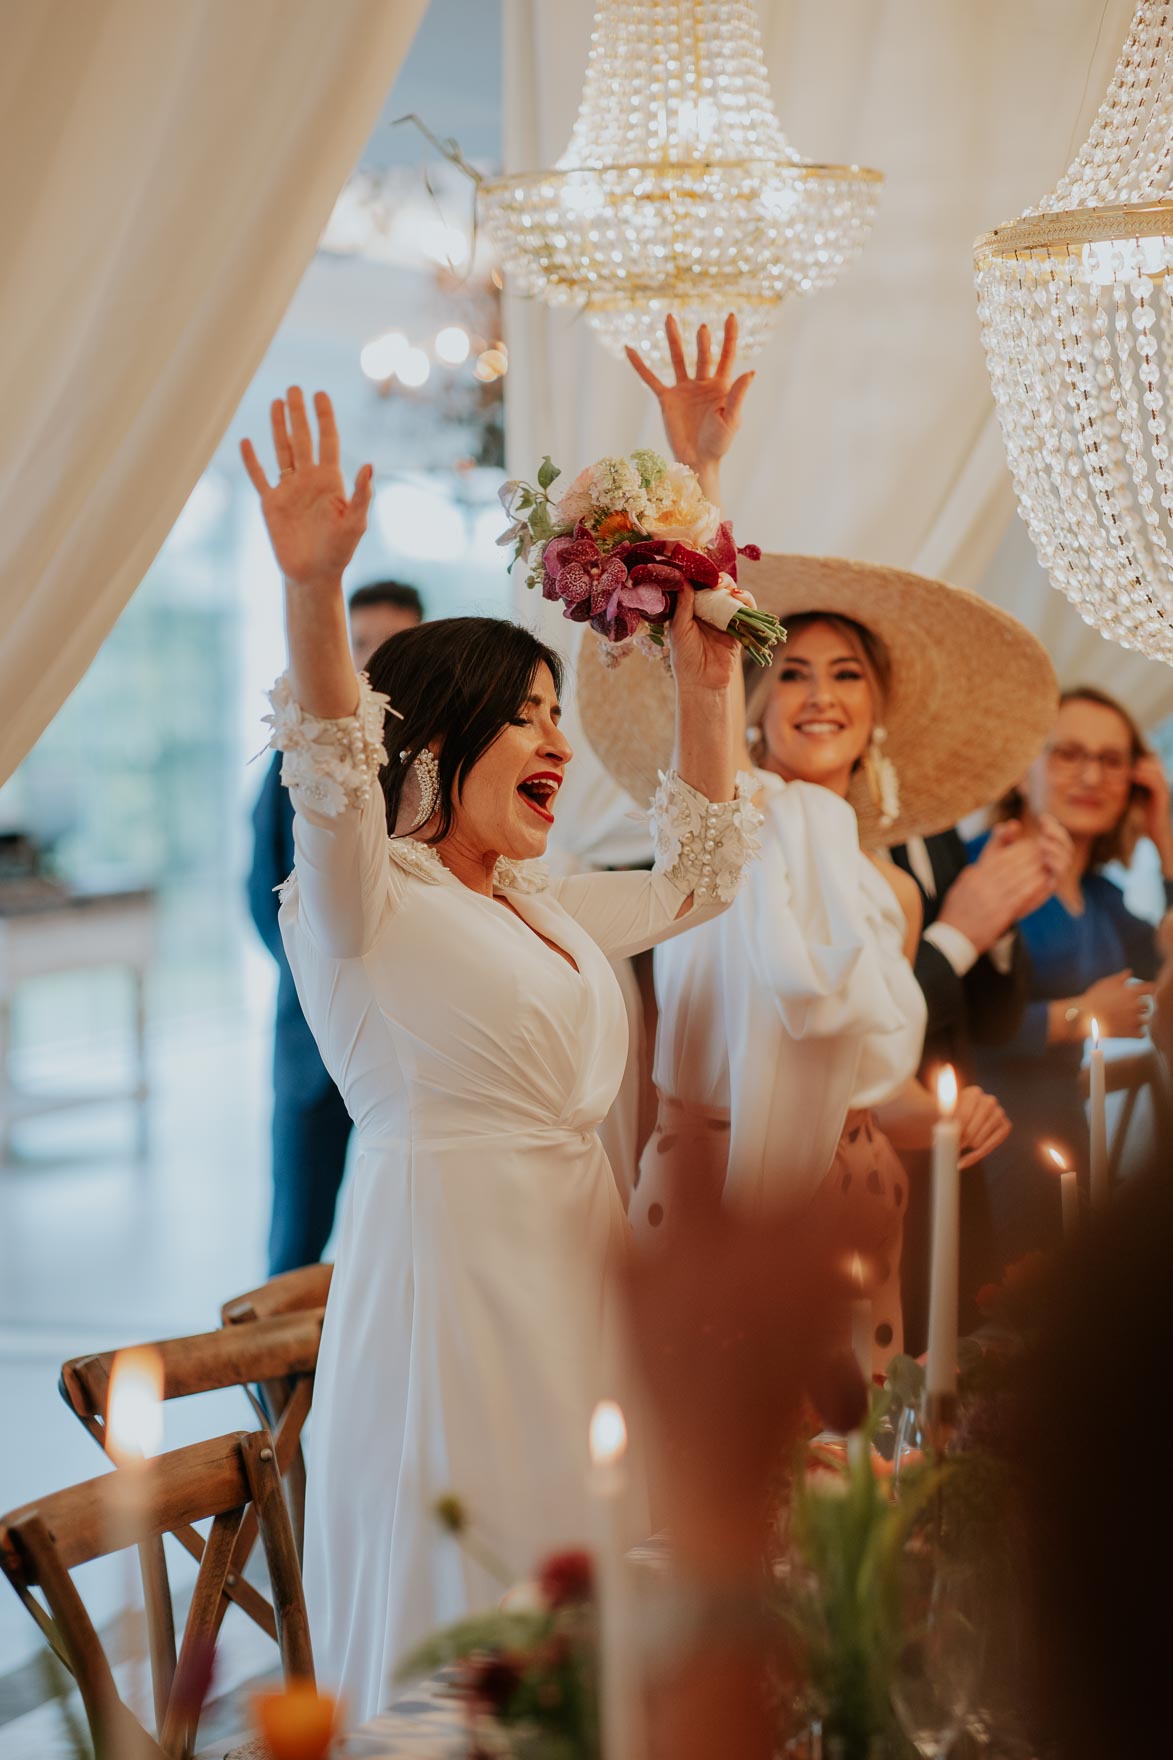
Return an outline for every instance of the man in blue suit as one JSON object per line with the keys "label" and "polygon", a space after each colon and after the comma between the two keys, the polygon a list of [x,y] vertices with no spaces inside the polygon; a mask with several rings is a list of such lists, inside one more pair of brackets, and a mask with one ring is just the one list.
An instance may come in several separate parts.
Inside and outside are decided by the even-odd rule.
{"label": "man in blue suit", "polygon": [[[352,1124],[342,1099],[323,1064],[301,1008],[279,933],[277,889],[289,875],[294,865],[293,809],[289,794],[280,782],[281,754],[275,752],[254,809],[254,854],[248,881],[248,903],[255,927],[279,966],[273,1074],[272,1160],[273,1198],[268,1254],[270,1276],[318,1261],[330,1237]],[[417,589],[394,581],[378,581],[358,588],[349,599],[351,643],[357,669],[362,670],[376,649],[391,636],[422,621],[424,609]]]}

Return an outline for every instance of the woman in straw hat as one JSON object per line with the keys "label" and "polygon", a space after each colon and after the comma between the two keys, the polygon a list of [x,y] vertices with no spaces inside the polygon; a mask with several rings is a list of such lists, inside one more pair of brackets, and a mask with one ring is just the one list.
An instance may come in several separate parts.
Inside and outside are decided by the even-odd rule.
{"label": "woman in straw hat", "polygon": [[[873,1304],[876,1367],[901,1347],[898,1269],[906,1180],[880,1123],[899,1147],[928,1144],[936,1100],[916,1081],[926,1010],[910,964],[920,929],[919,897],[907,876],[871,852],[945,827],[997,795],[1040,746],[1053,713],[1056,685],[1044,651],[1019,624],[974,596],[900,571],[822,558],[769,555],[742,570],[741,582],[791,629],[769,670],[753,681],[741,762],[752,769],[766,821],[763,853],[725,924],[699,930],[682,958],[656,957],[661,1016],[655,1068],[660,1120],[642,1159],[632,1216],[638,1227],[670,1228],[674,1182],[708,1173],[714,1191],[753,1205],[783,1191],[881,1207],[889,1221]],[[672,682],[663,668],[636,652],[608,672],[589,646],[580,661],[579,700],[584,729],[609,770],[638,799],[670,753]],[[660,396],[670,443],[716,498],[718,462],[736,427],[731,370],[737,330],[729,323],[720,362],[711,372],[707,335],[698,336],[697,374],[688,377],[676,325],[669,323],[677,386],[661,386],[640,361],[634,363]],[[1004,1137],[1009,1127],[1001,1108],[979,1089],[967,1088],[958,1104],[966,1162],[977,1160]]]}

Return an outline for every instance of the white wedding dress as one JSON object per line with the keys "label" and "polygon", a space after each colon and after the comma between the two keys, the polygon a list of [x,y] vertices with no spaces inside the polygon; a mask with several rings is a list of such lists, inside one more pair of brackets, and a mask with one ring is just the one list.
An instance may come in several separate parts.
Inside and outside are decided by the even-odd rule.
{"label": "white wedding dress", "polygon": [[385,700],[363,683],[356,717],[327,723],[302,715],[284,679],[273,692],[273,737],[295,805],[296,872],[283,891],[280,926],[304,1012],[354,1121],[357,1139],[321,1344],[309,1445],[304,1578],[319,1682],[343,1694],[349,1716],[362,1721],[387,1703],[397,1662],[433,1628],[496,1601],[502,1587],[437,1526],[433,1506],[448,1492],[463,1501],[479,1537],[521,1577],[548,1549],[591,1542],[587,1445],[590,1411],[609,1388],[604,1266],[627,1221],[596,1131],[621,1082],[627,1046],[626,1012],[608,959],[630,955],[717,914],[734,895],[761,816],[744,800],[715,806],[672,776],[655,797],[656,871],[545,879],[540,870],[499,862],[495,888],[516,910],[464,887],[422,843],[388,839],[379,771]]}
{"label": "white wedding dress", "polygon": [[660,1012],[654,1071],[659,1100],[658,1125],[643,1154],[630,1219],[639,1230],[666,1225],[674,1176],[707,1178],[712,1189],[751,1209],[765,1201],[801,1202],[812,1195],[832,1164],[849,1110],[865,1111],[889,1097],[919,1067],[926,1019],[925,1000],[904,952],[906,920],[890,884],[859,847],[857,818],[849,804],[826,788],[755,771],[756,802],[763,809],[762,850],[729,912],[691,936],[686,951],[656,950],[655,969]]}

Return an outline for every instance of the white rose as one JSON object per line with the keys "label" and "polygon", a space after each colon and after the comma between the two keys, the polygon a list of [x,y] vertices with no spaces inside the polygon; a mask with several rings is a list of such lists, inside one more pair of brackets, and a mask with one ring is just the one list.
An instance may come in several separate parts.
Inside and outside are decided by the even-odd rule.
{"label": "white rose", "polygon": [[704,495],[695,473],[686,466],[674,462],[651,487],[649,498],[651,505],[647,525],[650,535],[666,542],[678,542],[702,550],[716,538],[721,522],[720,512]]}

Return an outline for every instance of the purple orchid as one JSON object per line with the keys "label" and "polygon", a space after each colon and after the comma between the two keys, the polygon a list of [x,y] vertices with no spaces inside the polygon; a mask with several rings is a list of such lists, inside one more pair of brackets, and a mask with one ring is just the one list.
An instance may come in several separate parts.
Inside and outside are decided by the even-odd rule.
{"label": "purple orchid", "polygon": [[621,642],[636,634],[643,624],[662,625],[671,619],[675,597],[683,586],[715,588],[723,571],[735,579],[737,554],[761,555],[755,546],[736,548],[729,523],[723,523],[713,544],[705,552],[649,538],[624,539],[603,551],[584,523],[579,523],[573,531],[548,540],[543,555],[542,595],[547,601],[563,603],[566,618],[585,623],[612,642]]}
{"label": "purple orchid", "polygon": [[628,546],[621,544],[604,553],[581,524],[573,534],[565,534],[548,541],[543,556],[543,598],[553,602],[562,602],[567,619],[583,622],[603,617],[610,602],[628,583],[628,572],[624,559]]}

